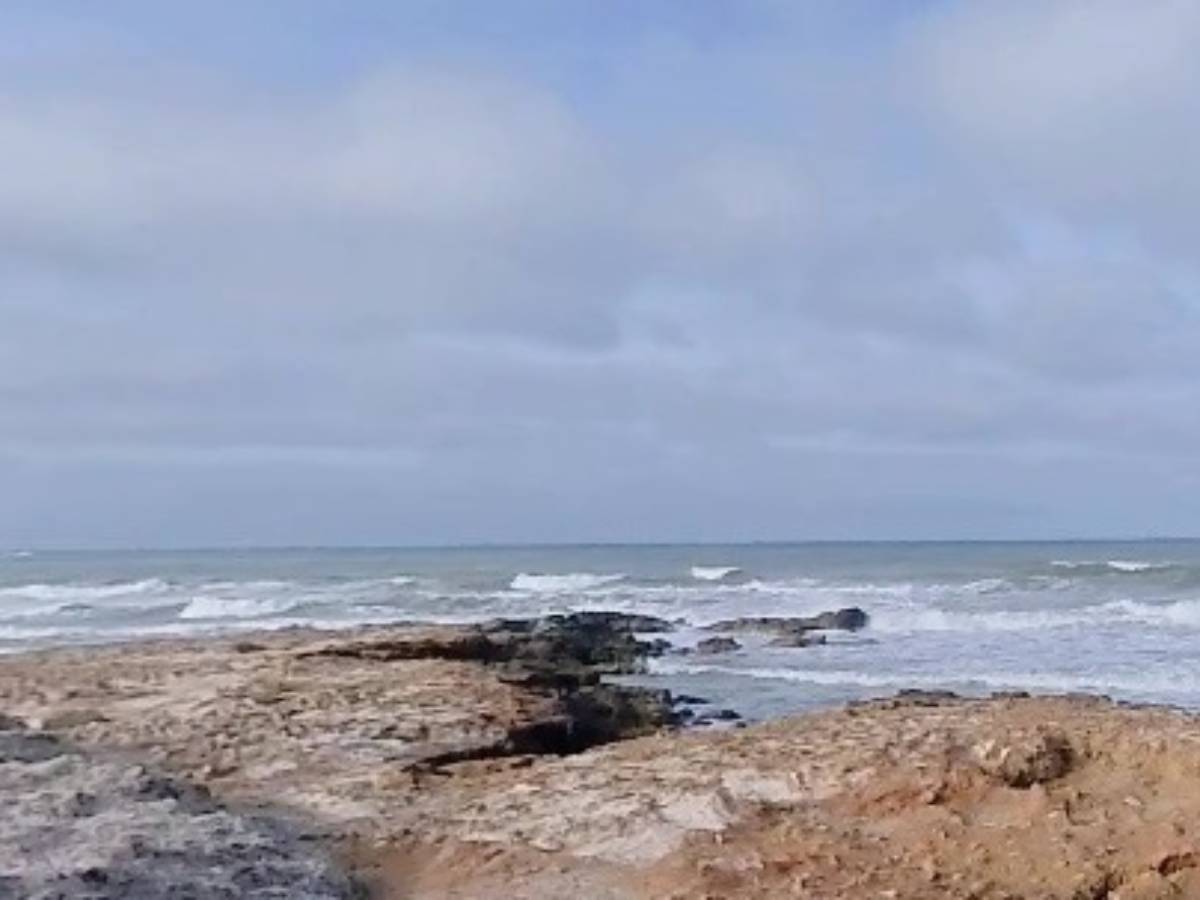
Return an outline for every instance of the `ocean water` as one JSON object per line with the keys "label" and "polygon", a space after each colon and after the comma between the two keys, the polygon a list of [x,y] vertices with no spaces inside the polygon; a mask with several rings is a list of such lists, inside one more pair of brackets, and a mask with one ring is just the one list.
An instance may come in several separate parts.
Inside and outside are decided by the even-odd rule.
{"label": "ocean water", "polygon": [[155,635],[184,636],[305,625],[327,628],[407,620],[462,622],[501,616],[529,616],[561,611],[610,609],[655,614],[679,623],[674,639],[683,647],[700,639],[704,623],[740,615],[801,615],[858,605],[871,615],[871,626],[856,634],[830,634],[827,646],[781,650],[747,638],[743,650],[719,656],[672,655],[653,662],[651,674],[637,680],[701,695],[756,719],[915,687],[977,693],[1005,690],[1102,692],[1123,699],[1200,708],[1200,541],[1127,543],[901,543],[698,546],[620,546],[420,549],[320,549],[164,552],[0,552],[0,653],[48,645],[110,642]]}

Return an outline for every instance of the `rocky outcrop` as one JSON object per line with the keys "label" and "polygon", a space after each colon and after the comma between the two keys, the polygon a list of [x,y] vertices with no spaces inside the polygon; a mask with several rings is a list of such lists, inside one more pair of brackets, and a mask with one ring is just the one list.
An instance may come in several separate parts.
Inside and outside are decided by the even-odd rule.
{"label": "rocky outcrop", "polygon": [[752,632],[782,636],[802,635],[809,632],[831,630],[856,631],[865,628],[869,622],[869,615],[858,607],[850,607],[809,617],[743,617],[719,621],[706,626],[707,630],[726,634]]}
{"label": "rocky outcrop", "polygon": [[732,731],[626,742],[529,768],[500,770],[466,781],[447,780],[422,808],[423,837],[400,843],[376,860],[381,872],[400,865],[408,896],[473,898],[592,896],[612,898],[690,898],[836,897],[840,900],[1072,900],[1101,897],[1126,900],[1200,896],[1200,791],[1200,719],[1173,711],[1124,708],[1100,699],[1005,697],[975,701],[933,692]]}
{"label": "rocky outcrop", "polygon": [[545,673],[547,683],[562,684],[594,682],[603,674],[628,674],[642,670],[646,657],[660,655],[671,645],[663,639],[641,640],[637,634],[669,631],[670,623],[653,617],[615,613],[586,612],[524,620],[495,620],[476,626],[435,629],[416,629],[353,641],[335,640],[325,647],[304,651],[303,656],[328,656],[389,662],[403,660],[434,659],[480,662],[486,664],[508,664],[515,677],[524,671],[530,674]]}
{"label": "rocky outcrop", "polygon": [[[675,698],[605,683],[599,675],[638,634],[613,620],[566,620],[463,628],[389,627],[338,636],[305,632],[255,635],[252,641],[165,642],[0,657],[0,847],[0,897],[154,897],[168,895],[167,883],[197,897],[351,897],[353,889],[320,853],[330,847],[374,883],[380,897],[548,900],[568,896],[631,900],[673,897],[836,897],[842,900],[963,900],[1200,897],[1200,719],[1179,712],[1123,707],[1103,700],[1006,695],[977,701],[930,690],[742,729],[674,730]],[[577,650],[577,627],[594,630],[612,650]],[[16,723],[33,720],[57,724],[60,734],[17,730]],[[697,720],[724,718],[697,698],[687,698]],[[281,822],[278,810],[305,824],[302,833]]]}

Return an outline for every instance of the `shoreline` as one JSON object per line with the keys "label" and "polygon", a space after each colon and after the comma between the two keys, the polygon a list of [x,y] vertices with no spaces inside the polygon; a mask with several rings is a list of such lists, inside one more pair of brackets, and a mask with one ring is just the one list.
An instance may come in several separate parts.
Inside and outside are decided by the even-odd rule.
{"label": "shoreline", "polygon": [[[1161,897],[1200,895],[1200,728],[1200,718],[1182,710],[1115,703],[1104,698],[1001,695],[983,700],[920,692],[733,729],[685,728],[699,706],[656,690],[609,684],[605,676],[634,672],[662,646],[662,620],[602,613],[460,626],[386,625],[338,632],[295,630],[38,650],[0,657],[0,711],[9,717],[9,748],[52,740],[80,771],[121,760],[209,793],[220,814],[299,829],[280,843],[279,860],[307,846],[313,866],[330,852],[376,897],[948,897]],[[111,886],[162,856],[132,854],[125,845],[102,850],[79,839]],[[23,777],[48,762],[24,762],[11,752],[0,760],[0,793],[10,808],[33,789]],[[807,640],[820,634],[813,620],[728,623],[713,638],[732,639],[744,627]],[[63,823],[9,822],[26,842]],[[0,880],[20,867],[19,854],[0,852]],[[100,805],[129,812],[131,799],[120,792]],[[91,897],[155,895],[109,892],[98,882]]]}

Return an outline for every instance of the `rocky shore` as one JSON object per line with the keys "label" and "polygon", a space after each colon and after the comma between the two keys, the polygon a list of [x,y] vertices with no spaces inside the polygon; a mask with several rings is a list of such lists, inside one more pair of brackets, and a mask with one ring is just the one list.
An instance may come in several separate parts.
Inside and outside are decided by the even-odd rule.
{"label": "rocky shore", "polygon": [[[0,658],[0,897],[167,897],[166,885],[186,885],[188,897],[600,898],[715,897],[909,898],[1135,898],[1200,896],[1200,721],[1179,711],[1125,708],[1102,699],[1005,696],[982,700],[919,693],[742,729],[689,729],[690,723],[727,717],[698,699],[606,682],[606,675],[637,673],[651,656],[672,653],[669,623],[652,617],[591,613],[461,626],[398,625],[338,633],[291,631],[223,639],[53,650]],[[703,653],[733,652],[746,631],[766,633],[798,652],[830,628],[863,628],[865,613],[846,609],[815,618],[718,622]]]}

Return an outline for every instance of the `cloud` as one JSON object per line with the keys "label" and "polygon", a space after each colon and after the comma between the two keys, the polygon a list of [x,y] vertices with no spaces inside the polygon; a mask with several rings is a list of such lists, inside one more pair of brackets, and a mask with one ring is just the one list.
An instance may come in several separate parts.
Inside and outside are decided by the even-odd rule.
{"label": "cloud", "polygon": [[[1163,500],[1194,481],[1200,430],[1185,413],[1197,400],[1197,272],[1186,252],[1200,198],[1191,162],[1199,72],[1187,48],[1199,20],[1187,3],[986,3],[870,15],[870,2],[794,17],[786,6],[761,4],[740,28],[654,20],[580,44],[533,36],[546,59],[503,41],[401,53],[340,74],[272,81],[271,70],[222,72],[212,59],[174,64],[155,50],[145,71],[104,62],[93,78],[55,79],[30,59],[0,62],[18,73],[0,95],[0,486],[12,500],[0,517],[0,543],[180,543],[827,536],[898,536],[1200,528]],[[1146,482],[1128,514],[1091,496],[1124,477]],[[104,40],[77,27],[70,45]]]}
{"label": "cloud", "polygon": [[1112,0],[1041,3],[1019,0],[955,7],[922,23],[909,48],[917,101],[925,104],[939,133],[980,178],[999,189],[1012,191],[1011,200],[1049,208],[1084,228],[1111,227],[1180,250],[1181,229],[1194,229],[1200,178],[1191,162],[1200,132],[1200,62],[1193,50],[1200,33],[1200,8],[1180,0],[1133,4]]}

